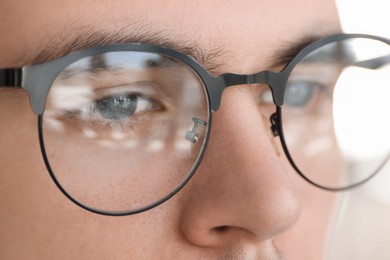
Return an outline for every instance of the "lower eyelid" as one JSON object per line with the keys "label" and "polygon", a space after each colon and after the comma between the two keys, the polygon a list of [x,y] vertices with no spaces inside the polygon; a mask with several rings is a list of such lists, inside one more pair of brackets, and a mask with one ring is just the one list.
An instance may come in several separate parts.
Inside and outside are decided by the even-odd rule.
{"label": "lower eyelid", "polygon": [[152,116],[151,113],[166,111],[168,106],[163,104],[162,102],[154,98],[141,97],[137,99],[137,106],[134,112],[129,116],[122,119],[111,119],[102,117],[94,106],[89,107],[84,113],[81,117],[85,117],[81,120],[92,123],[93,122],[100,125],[111,126],[116,124],[118,125],[122,124],[126,126],[126,127],[135,125],[139,124],[139,122]]}
{"label": "lower eyelid", "polygon": [[116,85],[115,81],[103,86],[94,86],[92,90],[95,94],[97,98],[99,97],[101,98],[105,96],[116,95],[120,94],[133,93],[139,93],[145,96],[153,96],[158,94],[160,88],[158,84],[152,81],[139,81],[117,84]]}
{"label": "lower eyelid", "polygon": [[56,119],[58,119],[63,122],[66,121],[69,126],[74,129],[79,129],[80,131],[83,129],[92,129],[96,131],[103,130],[108,133],[114,131],[121,131],[123,132],[130,131],[135,132],[143,120],[141,118],[135,117],[130,120],[115,121],[115,120],[110,121],[108,120],[91,119],[91,117],[84,115],[79,112],[73,111],[74,112],[69,112]]}

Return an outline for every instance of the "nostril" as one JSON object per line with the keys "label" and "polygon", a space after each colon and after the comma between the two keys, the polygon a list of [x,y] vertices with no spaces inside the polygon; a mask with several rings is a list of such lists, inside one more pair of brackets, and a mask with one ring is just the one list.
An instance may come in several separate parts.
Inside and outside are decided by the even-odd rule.
{"label": "nostril", "polygon": [[227,231],[228,227],[229,226],[218,226],[212,229],[219,233],[222,233]]}

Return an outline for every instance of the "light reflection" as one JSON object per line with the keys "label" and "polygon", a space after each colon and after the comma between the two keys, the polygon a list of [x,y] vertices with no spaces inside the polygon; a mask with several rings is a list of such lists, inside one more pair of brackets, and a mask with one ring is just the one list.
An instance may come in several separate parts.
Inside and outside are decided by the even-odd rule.
{"label": "light reflection", "polygon": [[353,54],[355,58],[357,61],[374,59],[377,58],[385,56],[388,54],[389,50],[389,46],[386,44],[380,43],[376,43],[373,47],[373,40],[371,39],[360,39],[362,38],[351,41],[351,44],[353,48]]}
{"label": "light reflection", "polygon": [[345,155],[351,159],[360,160],[370,160],[389,152],[390,142],[390,122],[388,115],[390,108],[390,87],[383,83],[390,80],[389,65],[380,70],[373,70],[355,67],[349,67],[344,69],[336,85],[334,92],[334,117],[336,136],[341,148]]}
{"label": "light reflection", "polygon": [[332,139],[328,136],[323,136],[322,138],[318,138],[314,139],[306,144],[303,151],[305,156],[310,158],[311,157],[316,158],[316,156],[317,156],[325,151],[329,150],[333,147],[332,143],[333,143]]}
{"label": "light reflection", "polygon": [[[96,144],[106,148],[115,149],[122,148],[135,149],[140,147],[140,143],[138,139],[125,140],[116,138],[110,139],[104,138],[106,139],[100,139],[96,141]],[[167,149],[169,142],[170,141],[162,139],[155,139],[151,140],[141,145],[149,152],[160,152]],[[184,139],[186,138],[177,138],[174,142],[173,149],[177,152],[181,153],[186,152],[190,152],[194,144]],[[91,129],[85,128],[83,130],[83,134],[86,138],[91,139],[97,139],[98,137],[97,133]]]}
{"label": "light reflection", "polygon": [[70,111],[79,109],[83,107],[90,102],[93,98],[93,92],[91,88],[88,84],[83,86],[80,81],[80,85],[67,85],[57,84],[55,88],[52,88],[49,101],[56,109],[66,111]]}
{"label": "light reflection", "polygon": [[139,145],[139,143],[137,139],[132,139],[134,140],[130,140],[123,142],[123,146],[127,148],[137,148]]}
{"label": "light reflection", "polygon": [[175,144],[175,149],[180,152],[189,152],[191,150],[191,146],[194,144],[188,141],[184,138],[179,138],[181,139],[176,139]]}
{"label": "light reflection", "polygon": [[45,111],[45,126],[57,132],[62,132],[65,130],[65,126],[64,126],[63,122],[60,121],[50,113],[46,113]]}
{"label": "light reflection", "polygon": [[117,144],[111,141],[106,139],[101,139],[103,140],[97,140],[97,144],[103,147],[104,147],[108,148],[113,149],[117,148]]}
{"label": "light reflection", "polygon": [[121,131],[115,130],[111,132],[111,135],[112,139],[117,140],[121,140],[125,139],[125,133],[124,135],[123,131]]}
{"label": "light reflection", "polygon": [[83,131],[84,136],[90,139],[93,139],[97,137],[97,133],[91,129],[89,128],[84,128]]}
{"label": "light reflection", "polygon": [[151,152],[158,152],[164,150],[166,146],[166,142],[165,142],[161,139],[155,139],[153,140],[152,140],[148,143],[147,150]]}

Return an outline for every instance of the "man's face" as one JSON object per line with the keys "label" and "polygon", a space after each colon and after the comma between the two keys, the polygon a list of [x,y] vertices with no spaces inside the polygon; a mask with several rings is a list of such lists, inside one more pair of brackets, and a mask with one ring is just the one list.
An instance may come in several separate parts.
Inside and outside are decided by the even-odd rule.
{"label": "man's face", "polygon": [[[245,85],[227,89],[223,95],[220,109],[213,116],[213,126],[207,151],[194,177],[176,196],[156,208],[140,214],[123,217],[102,216],[88,212],[76,206],[63,196],[52,182],[42,160],[37,137],[36,116],[31,110],[26,93],[21,90],[0,90],[0,206],[0,259],[300,259],[321,259],[324,253],[334,198],[332,194],[317,189],[304,182],[291,168],[284,155],[280,146],[273,143],[267,124],[259,110],[250,87]],[[123,40],[128,35],[156,35],[162,39],[167,39],[179,48],[189,43],[213,58],[204,63],[215,76],[227,72],[242,74],[254,73],[267,69],[280,71],[280,66],[272,68],[270,62],[277,52],[305,39],[316,38],[340,32],[334,3],[330,0],[226,1],[119,1],[51,1],[47,0],[27,1],[5,1],[0,4],[0,31],[3,36],[0,42],[0,68],[17,67],[63,55],[62,49],[90,47],[78,44],[93,38],[92,43],[109,43],[112,35],[120,35]],[[69,163],[64,159],[64,168]]]}

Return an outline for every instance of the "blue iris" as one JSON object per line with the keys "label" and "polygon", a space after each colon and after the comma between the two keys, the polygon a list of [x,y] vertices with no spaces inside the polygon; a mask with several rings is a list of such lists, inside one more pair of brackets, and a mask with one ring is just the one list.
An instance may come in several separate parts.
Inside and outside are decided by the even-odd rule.
{"label": "blue iris", "polygon": [[292,82],[289,82],[286,89],[285,96],[285,103],[288,105],[296,107],[302,107],[306,105],[310,102],[313,97],[314,93],[313,93],[318,84],[314,82],[308,81],[296,81]]}
{"label": "blue iris", "polygon": [[95,108],[105,119],[114,120],[119,120],[127,118],[132,115],[136,112],[138,96],[134,94],[129,94],[127,95],[121,95],[106,97],[96,101],[95,104]]}

